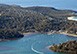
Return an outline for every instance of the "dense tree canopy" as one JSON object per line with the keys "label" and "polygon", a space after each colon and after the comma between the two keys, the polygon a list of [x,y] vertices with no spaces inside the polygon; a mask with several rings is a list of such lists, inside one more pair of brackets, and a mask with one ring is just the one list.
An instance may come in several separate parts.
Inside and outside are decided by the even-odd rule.
{"label": "dense tree canopy", "polygon": [[61,45],[61,43],[58,45],[52,44],[54,45],[49,48],[52,50],[58,52],[71,53],[77,54],[77,41],[67,41],[66,43],[62,43]]}
{"label": "dense tree canopy", "polygon": [[[19,6],[15,6],[9,5],[0,4],[0,29],[16,29],[17,31],[24,32],[37,32],[35,31],[42,32],[47,32],[53,30],[58,30],[56,31],[61,30],[65,30],[72,31],[72,33],[76,34],[77,30],[77,21],[70,21],[66,18],[69,16],[75,16],[75,14],[73,14],[77,11],[69,10],[60,10],[50,7],[30,7],[24,8]],[[68,29],[68,28],[72,27],[70,26],[74,26],[70,29]]]}
{"label": "dense tree canopy", "polygon": [[15,30],[11,30],[3,29],[5,30],[1,29],[0,30],[0,41],[3,40],[10,39],[14,39],[23,37],[23,35],[19,32]]}

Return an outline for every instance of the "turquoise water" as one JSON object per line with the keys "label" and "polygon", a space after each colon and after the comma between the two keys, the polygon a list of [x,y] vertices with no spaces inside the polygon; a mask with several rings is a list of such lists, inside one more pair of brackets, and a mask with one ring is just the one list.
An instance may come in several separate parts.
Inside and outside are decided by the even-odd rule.
{"label": "turquoise water", "polygon": [[75,19],[77,20],[77,17],[72,18]]}
{"label": "turquoise water", "polygon": [[76,40],[77,40],[77,38],[71,37],[61,34],[51,34],[49,35],[47,34],[36,33],[32,34],[24,35],[24,37],[20,39],[16,40],[6,41],[0,42],[0,54],[68,54],[66,53],[57,53],[52,51],[47,48],[47,46],[49,46],[53,44],[53,43],[57,44],[62,43],[67,41]]}
{"label": "turquoise water", "polygon": [[5,4],[15,4],[27,7],[32,6],[41,6],[54,7],[60,9],[70,9],[77,10],[77,0],[0,0],[0,3]]}

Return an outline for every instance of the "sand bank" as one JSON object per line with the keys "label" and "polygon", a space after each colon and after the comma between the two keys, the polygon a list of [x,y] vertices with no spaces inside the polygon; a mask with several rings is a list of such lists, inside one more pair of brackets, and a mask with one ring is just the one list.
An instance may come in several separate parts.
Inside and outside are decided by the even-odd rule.
{"label": "sand bank", "polygon": [[72,20],[77,21],[77,19],[73,19],[74,17],[73,15],[72,17],[68,17],[68,20]]}
{"label": "sand bank", "polygon": [[[76,34],[72,34],[64,32],[60,32],[56,31],[57,32],[42,32],[42,33],[45,33],[49,35],[52,34],[63,34],[69,36],[77,37],[77,35]],[[36,33],[41,33],[41,32],[27,32],[29,33],[23,33],[23,35]]]}

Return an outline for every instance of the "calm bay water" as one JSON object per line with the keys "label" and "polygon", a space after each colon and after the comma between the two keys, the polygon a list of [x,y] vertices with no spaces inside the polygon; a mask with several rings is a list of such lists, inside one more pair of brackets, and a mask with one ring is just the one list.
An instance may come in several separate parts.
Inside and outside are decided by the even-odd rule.
{"label": "calm bay water", "polygon": [[0,3],[5,4],[17,4],[18,5],[27,7],[32,6],[41,6],[54,7],[60,9],[68,9],[77,10],[77,0],[0,0]]}
{"label": "calm bay water", "polygon": [[57,53],[50,50],[49,50],[47,46],[49,46],[53,44],[53,43],[57,44],[62,43],[67,41],[76,40],[77,40],[77,38],[71,37],[61,34],[51,34],[49,35],[47,34],[36,33],[32,34],[24,35],[24,37],[20,39],[16,40],[6,41],[0,42],[0,54],[68,54],[66,53]]}

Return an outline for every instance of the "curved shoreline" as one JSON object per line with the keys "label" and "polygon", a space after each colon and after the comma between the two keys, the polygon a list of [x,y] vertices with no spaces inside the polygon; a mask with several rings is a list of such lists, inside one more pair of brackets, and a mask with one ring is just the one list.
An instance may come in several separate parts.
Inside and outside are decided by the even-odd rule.
{"label": "curved shoreline", "polygon": [[[71,34],[63,32],[41,32],[43,33],[50,34],[48,35],[53,34],[63,34],[68,36],[77,37],[77,35],[73,34]],[[5,41],[18,39],[22,38],[21,36],[20,38],[16,38],[8,39],[0,39],[0,41]],[[31,34],[38,33],[42,33],[40,32],[26,32],[28,33],[23,33],[23,35]]]}
{"label": "curved shoreline", "polygon": [[59,34],[64,34],[68,36],[77,37],[77,35],[73,34],[65,33],[61,33]]}
{"label": "curved shoreline", "polygon": [[[65,32],[61,32],[55,31],[57,32],[44,32],[42,33],[50,34],[63,34],[68,36],[77,37],[77,35],[73,34],[70,34]],[[29,32],[27,33],[23,33],[23,35],[31,34],[36,33],[40,33],[42,32]]]}

